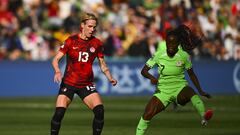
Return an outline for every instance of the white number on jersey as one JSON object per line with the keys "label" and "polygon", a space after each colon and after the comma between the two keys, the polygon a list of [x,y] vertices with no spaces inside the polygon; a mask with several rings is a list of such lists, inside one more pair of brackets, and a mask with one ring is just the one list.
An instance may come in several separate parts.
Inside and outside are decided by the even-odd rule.
{"label": "white number on jersey", "polygon": [[83,62],[87,62],[89,57],[89,54],[86,52],[79,52],[79,54],[78,61]]}

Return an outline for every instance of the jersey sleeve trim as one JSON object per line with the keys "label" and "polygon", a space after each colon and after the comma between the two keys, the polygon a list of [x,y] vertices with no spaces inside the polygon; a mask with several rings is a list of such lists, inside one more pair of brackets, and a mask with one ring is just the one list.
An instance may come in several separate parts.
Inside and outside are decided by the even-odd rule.
{"label": "jersey sleeve trim", "polygon": [[147,63],[146,64],[149,68],[153,68],[154,65],[151,65]]}

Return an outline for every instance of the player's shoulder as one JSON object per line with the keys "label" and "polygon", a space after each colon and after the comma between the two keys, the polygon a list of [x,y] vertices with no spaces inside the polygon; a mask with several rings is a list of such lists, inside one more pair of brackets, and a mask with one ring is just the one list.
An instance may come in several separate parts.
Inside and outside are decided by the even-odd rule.
{"label": "player's shoulder", "polygon": [[179,48],[180,52],[180,54],[179,52],[180,56],[184,58],[185,59],[189,59],[190,55],[185,51],[181,48]]}
{"label": "player's shoulder", "polygon": [[77,40],[79,38],[78,35],[79,34],[72,34],[74,35],[70,35],[66,40]]}
{"label": "player's shoulder", "polygon": [[181,45],[179,45],[179,49],[182,55],[187,56],[189,56],[189,54],[185,51],[182,49]]}
{"label": "player's shoulder", "polygon": [[94,36],[92,36],[90,40],[89,40],[92,45],[96,47],[102,47],[103,45],[102,41],[98,38]]}
{"label": "player's shoulder", "polygon": [[76,34],[72,34],[74,35],[70,35],[65,41],[65,43],[68,43],[69,44],[73,41],[78,39],[78,35]]}
{"label": "player's shoulder", "polygon": [[102,45],[102,41],[98,38],[94,36],[92,36],[91,40],[95,43],[96,43],[100,45]]}

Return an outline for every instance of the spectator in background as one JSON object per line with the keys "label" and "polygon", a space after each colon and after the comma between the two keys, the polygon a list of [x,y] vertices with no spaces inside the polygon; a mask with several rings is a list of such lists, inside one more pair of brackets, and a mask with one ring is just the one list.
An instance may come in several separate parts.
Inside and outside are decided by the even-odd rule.
{"label": "spectator in background", "polygon": [[136,22],[138,19],[136,15],[136,12],[134,10],[130,9],[128,11],[129,20],[128,22],[123,29],[125,37],[123,40],[122,45],[125,51],[128,51],[129,48],[134,41],[137,36],[138,32],[138,29],[136,25]]}
{"label": "spectator in background", "polygon": [[144,35],[138,35],[135,39],[134,41],[130,46],[128,50],[128,55],[132,57],[141,57],[145,58],[147,55],[147,51],[148,47],[147,45],[147,41]]}
{"label": "spectator in background", "polygon": [[22,45],[16,33],[18,29],[18,21],[16,17],[14,15],[8,8],[8,0],[1,0],[0,3],[0,19],[1,35],[2,39],[1,46],[2,53],[8,52],[10,54],[2,54],[5,55],[9,55],[8,59],[9,58],[11,60],[15,60],[19,58],[23,50]]}
{"label": "spectator in background", "polygon": [[157,50],[158,45],[157,47],[157,41],[155,37],[153,37],[149,36],[147,39],[147,45],[148,45],[146,50],[147,54],[146,57],[148,58],[154,55]]}
{"label": "spectator in background", "polygon": [[[56,54],[56,51],[59,46],[55,44],[59,41],[59,35],[67,35],[66,33],[73,31],[77,33],[78,29],[72,29],[77,25],[78,17],[77,12],[79,13],[81,10],[94,11],[100,17],[99,24],[101,26],[97,33],[104,43],[107,42],[113,42],[112,53],[107,55],[115,57],[122,57],[126,56],[131,44],[134,44],[137,34],[145,34],[144,36],[148,39],[149,35],[146,31],[153,33],[153,37],[160,41],[165,39],[165,31],[170,28],[174,28],[183,23],[192,23],[203,31],[205,37],[208,41],[194,50],[193,59],[206,58],[222,60],[229,60],[224,58],[220,58],[220,53],[225,51],[215,51],[218,50],[226,50],[226,46],[225,36],[228,32],[234,35],[237,35],[233,33],[239,33],[240,25],[240,7],[239,0],[230,1],[224,0],[210,0],[206,1],[198,0],[168,0],[160,1],[156,0],[138,1],[115,0],[110,2],[107,0],[86,0],[82,1],[50,0],[0,0],[0,11],[0,26],[1,30],[0,39],[1,40],[0,49],[1,57],[8,59],[11,53],[6,47],[5,37],[8,26],[16,33],[16,38],[21,37],[25,27],[31,28],[35,34],[42,38],[44,40],[42,43],[46,44],[50,50],[50,54],[49,59]],[[234,46],[238,48],[239,40],[233,36],[232,40]],[[17,51],[18,57],[23,57],[26,51]],[[155,30],[158,32],[152,32],[152,22],[155,26]],[[70,7],[77,7],[78,11],[73,8],[70,12]],[[234,54],[234,55],[239,51],[235,51]],[[108,28],[103,28],[107,26]],[[61,42],[64,38],[60,40]],[[233,59],[232,57],[228,59]]]}
{"label": "spectator in background", "polygon": [[228,34],[225,35],[224,42],[225,47],[227,52],[225,53],[227,53],[225,57],[227,59],[233,58],[234,54],[234,48],[235,50],[234,45],[235,44],[232,36],[232,35],[228,33]]}
{"label": "spectator in background", "polygon": [[11,60],[16,60],[20,58],[23,51],[23,47],[19,37],[17,36],[15,31],[12,29],[10,28],[6,30],[8,30],[8,31],[5,36],[4,41],[3,39],[3,43],[5,46],[8,53],[9,51],[9,56],[7,57]]}
{"label": "spectator in background", "polygon": [[58,26],[62,25],[62,20],[61,20],[59,15],[60,9],[58,2],[56,0],[52,0],[47,6],[48,10],[46,11],[48,11],[49,23],[51,26]]}
{"label": "spectator in background", "polygon": [[32,19],[29,15],[30,14],[26,14],[26,12],[23,7],[24,6],[19,6],[16,10],[16,17],[18,20],[19,26],[19,30],[23,30],[25,28],[33,28]]}
{"label": "spectator in background", "polygon": [[79,19],[80,21],[80,17],[78,13],[80,12],[80,8],[79,10],[76,6],[72,6],[71,9],[70,15],[65,19],[63,23],[65,32],[70,33],[77,33],[78,31],[78,29],[76,29],[79,25],[80,24]]}

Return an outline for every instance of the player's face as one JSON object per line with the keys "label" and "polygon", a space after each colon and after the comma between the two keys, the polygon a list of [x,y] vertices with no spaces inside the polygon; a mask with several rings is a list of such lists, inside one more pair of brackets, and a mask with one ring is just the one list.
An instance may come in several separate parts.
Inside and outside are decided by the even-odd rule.
{"label": "player's face", "polygon": [[97,26],[96,20],[87,20],[86,22],[81,24],[82,29],[82,33],[87,37],[89,38],[90,37],[93,35],[96,29],[96,24]]}
{"label": "player's face", "polygon": [[173,57],[178,51],[178,42],[176,37],[172,35],[171,35],[169,36],[168,36],[166,40],[167,48],[167,52],[168,56]]}

